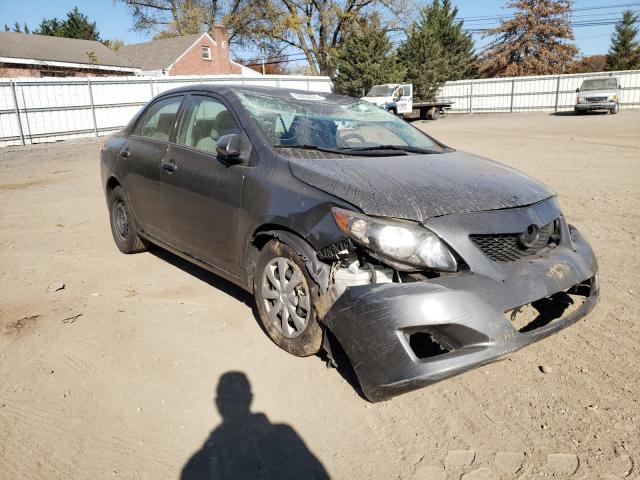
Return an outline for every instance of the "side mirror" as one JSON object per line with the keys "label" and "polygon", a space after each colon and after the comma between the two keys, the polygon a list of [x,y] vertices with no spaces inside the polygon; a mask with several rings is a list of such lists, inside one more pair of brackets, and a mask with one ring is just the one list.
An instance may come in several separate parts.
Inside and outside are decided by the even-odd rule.
{"label": "side mirror", "polygon": [[217,157],[230,164],[236,164],[241,162],[240,153],[241,155],[241,140],[239,134],[228,134],[220,137],[217,143],[216,149]]}
{"label": "side mirror", "polygon": [[576,93],[579,93],[580,89],[578,88],[576,88]]}

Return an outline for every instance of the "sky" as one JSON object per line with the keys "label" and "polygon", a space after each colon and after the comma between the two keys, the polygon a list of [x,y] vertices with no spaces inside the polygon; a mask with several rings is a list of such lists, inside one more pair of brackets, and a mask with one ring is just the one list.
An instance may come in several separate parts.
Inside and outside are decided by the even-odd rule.
{"label": "sky", "polygon": [[[122,39],[126,44],[143,42],[151,39],[152,35],[133,31],[131,19],[126,8],[122,3],[112,0],[0,0],[0,28],[5,24],[12,26],[16,21],[21,24],[26,22],[30,28],[36,28],[43,18],[65,18],[67,12],[75,6],[97,24],[98,29],[103,39]],[[640,1],[626,0],[576,0],[574,5],[576,9],[591,9],[575,11],[575,20],[585,23],[589,23],[619,18],[624,6],[640,13]],[[459,16],[466,19],[465,26],[470,28],[495,26],[495,21],[476,18],[503,15],[510,13],[504,7],[506,0],[452,0],[459,10]],[[577,45],[583,55],[607,53],[614,25],[591,26],[577,27],[574,30]],[[473,34],[478,50],[488,41],[478,34]],[[245,51],[242,56],[247,56]]]}

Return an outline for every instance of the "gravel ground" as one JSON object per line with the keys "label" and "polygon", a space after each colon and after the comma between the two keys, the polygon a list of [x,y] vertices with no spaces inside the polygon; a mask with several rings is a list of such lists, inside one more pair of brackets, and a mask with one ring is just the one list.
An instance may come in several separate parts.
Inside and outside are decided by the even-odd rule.
{"label": "gravel ground", "polygon": [[250,296],[226,282],[161,251],[130,256],[120,255],[111,238],[98,170],[99,141],[91,139],[0,150],[0,478],[95,479],[159,479],[206,478],[212,451],[226,452],[225,475],[235,479],[248,472],[259,478],[272,478],[274,469],[286,477],[467,479],[556,477],[579,478],[640,478],[640,211],[640,111],[622,111],[618,116],[526,114],[447,117],[439,121],[415,124],[451,146],[500,160],[535,176],[555,189],[567,218],[589,238],[600,261],[602,289],[601,303],[590,316],[571,327],[502,361],[380,404],[367,404],[343,377],[317,357],[299,359],[282,352],[267,339],[255,321]]}

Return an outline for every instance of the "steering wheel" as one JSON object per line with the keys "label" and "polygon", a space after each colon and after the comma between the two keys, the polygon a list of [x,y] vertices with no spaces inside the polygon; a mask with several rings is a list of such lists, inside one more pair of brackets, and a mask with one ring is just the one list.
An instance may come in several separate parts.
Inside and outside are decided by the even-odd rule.
{"label": "steering wheel", "polygon": [[348,146],[356,142],[363,144],[367,142],[366,141],[362,135],[355,133],[349,133],[351,134],[347,134],[340,138],[340,143],[345,146]]}

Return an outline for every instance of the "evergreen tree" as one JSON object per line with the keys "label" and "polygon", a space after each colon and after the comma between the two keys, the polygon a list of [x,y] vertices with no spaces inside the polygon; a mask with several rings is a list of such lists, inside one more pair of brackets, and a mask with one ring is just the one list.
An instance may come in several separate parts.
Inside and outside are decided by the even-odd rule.
{"label": "evergreen tree", "polygon": [[89,22],[88,17],[80,12],[76,6],[67,15],[66,20],[59,20],[56,18],[43,20],[38,28],[34,33],[44,35],[81,39],[100,41],[100,36],[95,22]]}
{"label": "evergreen tree", "polygon": [[433,30],[424,26],[414,25],[405,40],[398,49],[398,61],[406,70],[405,81],[413,84],[414,96],[419,99],[426,100],[433,99],[442,83],[447,80],[446,69],[447,65],[446,52],[439,42]]}
{"label": "evergreen tree", "polygon": [[638,27],[634,26],[639,22],[639,17],[630,10],[626,10],[623,14],[622,21],[616,26],[614,34],[612,36],[612,42],[610,50],[607,56],[607,64],[609,70],[625,70],[640,69],[640,42],[636,39],[638,32]]}
{"label": "evergreen tree", "polygon": [[420,99],[431,99],[435,96],[440,85],[447,80],[456,80],[475,76],[473,39],[463,29],[463,23],[456,20],[457,8],[451,6],[450,0],[433,0],[430,4],[423,8],[419,19],[412,27],[406,39],[398,49],[398,61],[406,70],[406,81],[414,84],[414,95]]}
{"label": "evergreen tree", "polygon": [[337,90],[341,93],[354,96],[360,96],[364,90],[365,94],[372,86],[378,84],[399,82],[402,78],[403,72],[398,70],[391,42],[387,36],[387,31],[381,27],[378,15],[373,15],[369,18],[363,18],[350,34],[346,35],[335,54],[335,64],[338,74],[334,82]]}
{"label": "evergreen tree", "polygon": [[21,28],[20,24],[17,22],[15,22],[14,26],[15,27],[11,28],[6,24],[4,24],[4,29],[7,33],[12,31],[18,33],[24,33],[28,34],[31,33],[29,28],[27,24],[25,22]]}
{"label": "evergreen tree", "polygon": [[578,50],[571,42],[574,37],[569,17],[573,0],[515,0],[506,5],[517,10],[513,18],[504,21],[497,27],[488,31],[486,35],[495,38],[481,56],[479,66],[481,74],[486,77],[497,77],[556,74],[563,73],[573,62]]}
{"label": "evergreen tree", "polygon": [[458,80],[474,77],[477,73],[475,64],[474,43],[471,35],[464,30],[462,20],[456,20],[458,13],[457,7],[452,7],[451,0],[434,0],[431,4],[422,9],[420,23],[421,28],[432,29],[438,42],[446,53],[446,80]]}

